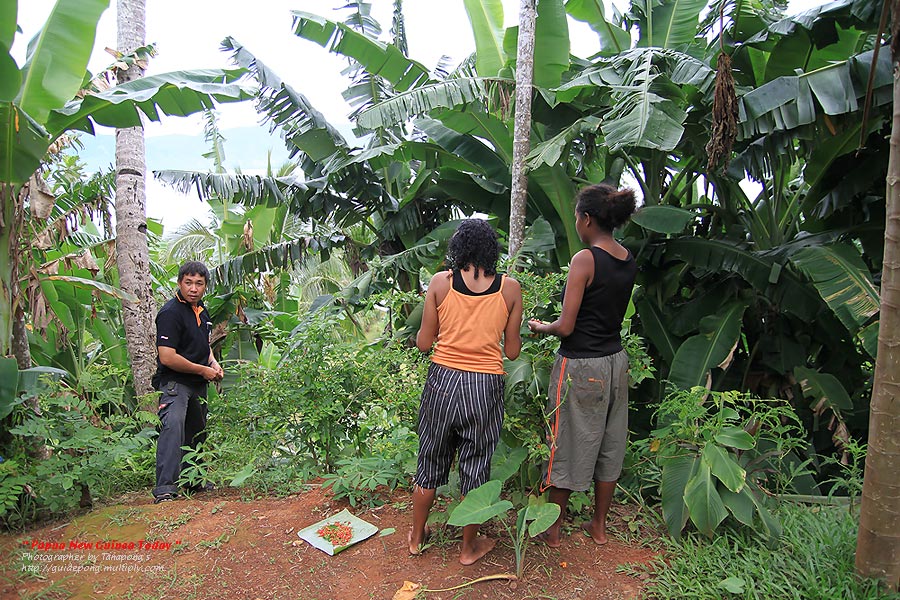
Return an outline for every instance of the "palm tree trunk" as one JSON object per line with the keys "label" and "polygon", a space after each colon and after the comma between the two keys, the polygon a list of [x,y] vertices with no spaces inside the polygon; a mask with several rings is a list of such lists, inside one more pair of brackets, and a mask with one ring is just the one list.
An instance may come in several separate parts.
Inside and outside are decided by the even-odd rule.
{"label": "palm tree trunk", "polygon": [[[131,361],[135,391],[139,397],[152,391],[151,379],[155,366],[155,305],[152,295],[149,253],[146,224],[145,157],[143,127],[116,130],[116,241],[117,263],[121,288],[137,297],[137,303],[123,301],[123,316],[127,347]],[[145,0],[117,0],[118,50],[128,53],[145,44]],[[141,77],[144,71],[137,65],[132,65],[128,70],[119,72],[119,84]]]}
{"label": "palm tree trunk", "polygon": [[[882,579],[895,591],[900,585],[900,479],[896,476],[900,469],[900,352],[900,315],[897,310],[900,305],[900,83],[896,75],[898,48],[892,48],[895,67],[893,102],[893,118],[887,181],[886,202],[887,206],[878,347],[870,411],[868,443],[855,563],[857,572],[862,576]],[[900,43],[896,37],[900,19],[900,0],[894,0],[892,8],[894,44]]]}
{"label": "palm tree trunk", "polygon": [[536,10],[535,0],[521,0],[520,10],[516,68],[516,90],[513,145],[513,157],[511,179],[509,254],[514,256],[521,248],[524,238],[525,216],[527,200],[527,173],[525,159],[530,150],[531,112],[535,34]]}

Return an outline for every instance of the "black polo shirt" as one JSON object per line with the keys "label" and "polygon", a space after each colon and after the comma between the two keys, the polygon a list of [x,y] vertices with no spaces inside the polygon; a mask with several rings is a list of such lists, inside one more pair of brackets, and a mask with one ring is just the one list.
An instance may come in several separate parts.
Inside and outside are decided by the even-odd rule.
{"label": "black polo shirt", "polygon": [[[180,292],[176,290],[176,295],[161,308],[156,317],[157,336],[155,345],[174,348],[179,355],[196,364],[208,365],[210,353],[210,337],[212,326],[209,314],[203,306],[202,302],[198,304],[199,312],[195,312],[194,308],[182,298]],[[157,371],[153,379],[153,384],[156,389],[160,389],[171,381],[193,386],[205,386],[207,382],[201,375],[177,372],[162,364],[157,354]]]}

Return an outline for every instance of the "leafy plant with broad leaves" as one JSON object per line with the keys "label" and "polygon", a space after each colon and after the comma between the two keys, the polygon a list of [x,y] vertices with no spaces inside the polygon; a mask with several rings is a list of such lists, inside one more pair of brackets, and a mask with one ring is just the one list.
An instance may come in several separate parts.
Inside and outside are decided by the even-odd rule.
{"label": "leafy plant with broad leaves", "polygon": [[511,526],[505,515],[515,507],[511,501],[500,498],[503,481],[517,471],[525,456],[525,452],[514,452],[507,455],[507,459],[500,469],[492,469],[492,479],[470,492],[451,512],[448,523],[457,526],[464,526],[484,523],[499,516],[511,540],[516,559],[516,576],[521,579],[523,572],[528,540],[546,531],[558,519],[560,512],[560,506],[535,496],[528,496],[524,503],[518,509],[515,525]]}
{"label": "leafy plant with broad leaves", "polygon": [[766,505],[768,475],[776,470],[778,462],[802,443],[798,420],[790,407],[781,401],[759,400],[738,392],[710,392],[699,386],[690,390],[674,392],[662,402],[656,414],[658,428],[652,433],[649,449],[661,469],[660,493],[664,518],[670,533],[677,538],[689,521],[709,538],[728,516],[749,527],[757,527],[757,516],[762,529],[772,538],[780,536],[781,527]]}

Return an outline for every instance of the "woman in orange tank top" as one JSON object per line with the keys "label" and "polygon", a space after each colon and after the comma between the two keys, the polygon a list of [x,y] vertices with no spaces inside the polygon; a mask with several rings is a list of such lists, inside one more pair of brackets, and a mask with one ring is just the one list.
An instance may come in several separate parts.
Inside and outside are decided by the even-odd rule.
{"label": "woman in orange tank top", "polygon": [[[522,294],[517,280],[495,273],[500,250],[496,233],[485,220],[470,219],[462,222],[449,242],[447,262],[450,269],[438,273],[432,278],[427,291],[421,327],[417,335],[417,347],[425,353],[434,349],[419,412],[419,455],[413,495],[413,523],[408,539],[410,554],[419,554],[428,534],[426,523],[438,487],[447,483],[452,460],[458,455],[461,494],[465,494],[486,482],[490,476],[490,461],[499,438],[503,417],[503,353],[513,361],[521,351]],[[463,527],[460,562],[465,565],[473,564],[494,547],[495,540],[478,535],[478,524]]]}

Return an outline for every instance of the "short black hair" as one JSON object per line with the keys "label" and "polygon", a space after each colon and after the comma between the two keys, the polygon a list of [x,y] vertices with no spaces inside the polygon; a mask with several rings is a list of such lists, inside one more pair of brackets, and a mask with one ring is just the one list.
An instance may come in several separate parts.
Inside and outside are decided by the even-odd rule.
{"label": "short black hair", "polygon": [[627,187],[619,190],[609,184],[594,184],[580,190],[576,198],[576,211],[582,214],[587,214],[597,221],[598,226],[610,232],[625,224],[629,220],[636,210],[635,192]]}
{"label": "short black hair", "polygon": [[495,275],[497,263],[499,259],[500,247],[497,234],[487,221],[480,219],[468,219],[461,222],[448,244],[447,263],[450,269],[455,271],[462,270],[470,266],[481,268],[485,275]]}
{"label": "short black hair", "polygon": [[210,276],[208,269],[202,262],[196,261],[187,261],[179,269],[177,281],[180,283],[183,279],[185,275],[199,275],[204,277],[206,283],[209,284]]}

